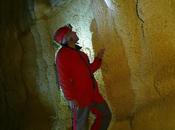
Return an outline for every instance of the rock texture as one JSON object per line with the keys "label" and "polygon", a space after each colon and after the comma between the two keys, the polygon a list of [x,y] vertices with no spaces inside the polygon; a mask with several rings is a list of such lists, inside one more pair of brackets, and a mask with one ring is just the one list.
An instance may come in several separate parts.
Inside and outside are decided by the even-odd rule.
{"label": "rock texture", "polygon": [[174,88],[175,84],[175,20],[175,0],[128,0],[130,1],[122,0],[46,0],[26,1],[18,0],[14,2],[2,0],[0,3],[0,15],[2,19],[0,21],[0,58],[1,62],[0,67],[0,125],[2,130],[22,129],[23,130],[65,130],[70,129],[71,125],[70,116],[71,116],[64,98],[61,91],[57,88],[54,66],[54,56],[56,51],[53,45],[52,34],[59,27],[66,24],[71,23],[78,34],[80,38],[80,45],[83,46],[83,51],[88,54],[91,61],[96,53],[100,48],[106,48],[103,64],[101,69],[96,73],[96,77],[100,85],[100,90],[110,105],[113,115],[112,122],[110,126],[110,130],[174,130],[175,90]]}
{"label": "rock texture", "polygon": [[[31,25],[36,23],[33,18],[34,11],[33,9],[34,4],[19,0],[14,2],[8,1],[1,1],[0,4],[1,8],[0,33],[0,37],[1,41],[0,46],[0,58],[1,62],[0,67],[0,122],[1,130],[35,130],[48,130],[52,128],[53,124],[53,116],[55,116],[58,105],[55,101],[59,101],[59,98],[54,98],[56,97],[56,90],[55,79],[50,85],[49,83],[53,77],[47,77],[47,74],[54,75],[54,70],[51,71],[47,69],[49,64],[47,65],[43,55],[43,50],[37,48],[41,48],[37,42],[31,30]],[[52,69],[54,67],[48,67]],[[53,93],[54,90],[54,95],[52,95]]]}
{"label": "rock texture", "polygon": [[[92,31],[96,32],[94,36],[93,44],[97,49],[104,45],[107,49],[105,60],[102,69],[104,80],[106,84],[106,91],[113,110],[114,117],[121,122],[120,119],[129,116],[129,120],[130,129],[145,129],[154,130],[167,129],[169,130],[174,129],[175,125],[169,125],[172,124],[173,120],[169,115],[174,107],[171,108],[167,107],[163,108],[163,105],[173,102],[173,98],[169,98],[170,94],[172,96],[174,92],[174,87],[175,83],[174,78],[175,63],[174,56],[174,29],[174,24],[173,1],[138,1],[122,1],[111,1],[113,6],[109,6],[110,1],[105,6],[105,2],[93,1],[93,14],[97,14],[94,17],[94,21],[92,25]],[[119,128],[122,129],[126,129],[126,123],[121,123],[125,126],[122,128],[120,123],[111,129]],[[150,120],[155,116],[154,121]]]}

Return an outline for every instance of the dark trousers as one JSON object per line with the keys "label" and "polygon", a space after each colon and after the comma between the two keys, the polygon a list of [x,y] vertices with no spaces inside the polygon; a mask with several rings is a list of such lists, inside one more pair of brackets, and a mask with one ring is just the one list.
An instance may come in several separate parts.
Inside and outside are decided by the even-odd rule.
{"label": "dark trousers", "polygon": [[70,102],[71,110],[72,108],[73,122],[73,130],[88,130],[88,123],[89,113],[92,112],[90,113],[94,114],[95,118],[94,122],[91,127],[91,130],[107,130],[108,127],[110,123],[112,115],[110,110],[106,102],[98,103],[93,103],[88,107],[83,108],[79,108],[72,102]]}

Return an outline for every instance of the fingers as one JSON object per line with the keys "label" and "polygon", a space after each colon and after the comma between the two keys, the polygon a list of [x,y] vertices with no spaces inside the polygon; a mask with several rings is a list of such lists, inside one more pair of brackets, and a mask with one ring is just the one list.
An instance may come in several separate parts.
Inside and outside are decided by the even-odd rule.
{"label": "fingers", "polygon": [[101,48],[97,54],[97,57],[101,59],[103,58],[105,50],[105,48],[102,48],[102,50]]}
{"label": "fingers", "polygon": [[99,49],[104,52],[105,50],[105,48],[101,48],[103,49]]}

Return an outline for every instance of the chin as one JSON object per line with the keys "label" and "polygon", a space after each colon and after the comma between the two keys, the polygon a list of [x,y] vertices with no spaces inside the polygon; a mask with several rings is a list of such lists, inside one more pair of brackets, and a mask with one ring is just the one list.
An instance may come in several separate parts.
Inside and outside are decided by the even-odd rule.
{"label": "chin", "polygon": [[75,41],[78,42],[80,40],[78,39]]}

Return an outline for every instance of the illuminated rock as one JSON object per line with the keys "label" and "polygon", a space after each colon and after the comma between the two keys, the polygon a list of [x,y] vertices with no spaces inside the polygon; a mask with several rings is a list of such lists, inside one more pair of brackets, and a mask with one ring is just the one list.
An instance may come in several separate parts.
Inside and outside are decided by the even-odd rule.
{"label": "illuminated rock", "polygon": [[175,77],[175,18],[174,20],[175,1],[155,0],[132,1],[120,0],[50,0],[40,1],[42,0],[23,2],[25,1],[9,2],[4,0],[0,2],[1,8],[1,26],[0,37],[1,41],[0,48],[0,57],[1,61],[0,68],[0,105],[1,129],[46,130],[65,130],[71,127],[70,113],[62,94],[57,87],[54,66],[55,49],[52,45],[53,41],[52,37],[55,30],[60,26],[71,23],[80,38],[79,43],[83,47],[83,51],[88,54],[91,62],[100,48],[106,48],[103,64],[101,69],[96,73],[96,77],[100,85],[100,90],[112,109],[113,117],[110,130],[114,130],[118,129],[123,130],[171,130],[175,129],[174,119]]}

